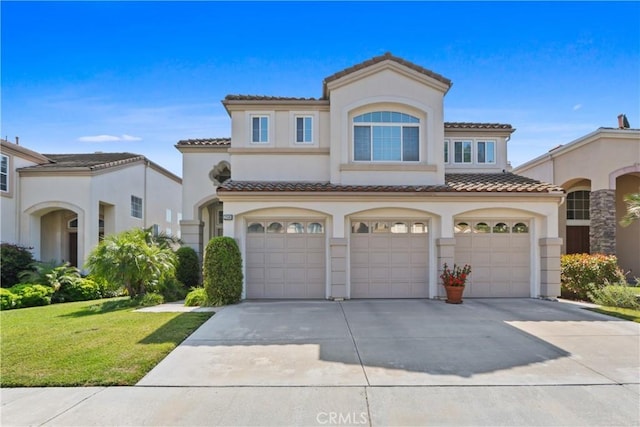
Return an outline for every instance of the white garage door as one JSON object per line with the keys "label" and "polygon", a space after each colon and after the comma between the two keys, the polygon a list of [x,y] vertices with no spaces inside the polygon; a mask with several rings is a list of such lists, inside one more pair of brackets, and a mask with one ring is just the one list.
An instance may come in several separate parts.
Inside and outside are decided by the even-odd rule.
{"label": "white garage door", "polygon": [[428,268],[429,250],[427,221],[409,221],[369,220],[367,221],[352,221],[351,226],[350,250],[351,278],[351,298],[424,298],[428,296]]}
{"label": "white garage door", "polygon": [[325,298],[325,230],[323,221],[307,220],[292,220],[288,221],[274,220],[249,221],[247,225],[246,244],[247,298]]}
{"label": "white garage door", "polygon": [[528,221],[512,220],[457,220],[455,228],[456,247],[455,252],[455,262],[459,265],[469,264],[473,269],[464,292],[464,297],[530,297],[530,250],[531,246]]}

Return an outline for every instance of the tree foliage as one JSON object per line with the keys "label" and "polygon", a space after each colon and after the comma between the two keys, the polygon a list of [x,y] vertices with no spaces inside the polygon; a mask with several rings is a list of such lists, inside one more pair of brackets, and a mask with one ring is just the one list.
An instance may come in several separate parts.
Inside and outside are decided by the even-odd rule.
{"label": "tree foliage", "polygon": [[124,286],[130,296],[134,297],[155,289],[159,281],[175,274],[175,254],[170,248],[161,246],[152,240],[148,240],[148,233],[141,229],[132,229],[121,233],[107,236],[90,254],[86,265],[93,275],[106,281]]}
{"label": "tree foliage", "polygon": [[242,289],[243,278],[242,267],[242,258],[237,244],[233,238],[227,237],[214,237],[208,244],[205,251],[203,266],[203,281],[209,303],[215,305],[223,305],[236,303],[240,300]]}
{"label": "tree foliage", "polygon": [[626,227],[630,225],[635,221],[640,219],[640,193],[633,193],[625,196],[624,199],[627,205],[627,211],[625,215],[620,222],[623,227]]}
{"label": "tree foliage", "polygon": [[2,243],[0,246],[0,257],[1,261],[0,278],[1,286],[5,288],[11,287],[20,282],[19,275],[22,271],[30,269],[35,260],[29,248],[14,244],[8,243]]}
{"label": "tree foliage", "polygon": [[200,283],[200,265],[197,253],[192,247],[180,247],[176,252],[177,260],[176,277],[186,288],[197,287]]}

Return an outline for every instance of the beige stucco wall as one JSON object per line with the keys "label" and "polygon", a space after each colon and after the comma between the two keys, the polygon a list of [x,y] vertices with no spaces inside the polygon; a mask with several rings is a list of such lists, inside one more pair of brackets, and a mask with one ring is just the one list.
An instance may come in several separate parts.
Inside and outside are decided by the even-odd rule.
{"label": "beige stucco wall", "polygon": [[[43,254],[58,253],[50,247],[50,236],[43,241],[40,237],[54,221],[53,217],[41,221],[42,216],[60,209],[66,209],[78,214],[78,261],[81,265],[89,252],[98,242],[98,223],[101,210],[108,213],[109,221],[113,222],[104,232],[119,232],[135,227],[149,227],[154,224],[159,224],[161,232],[171,228],[174,232],[178,230],[177,216],[181,211],[181,184],[140,162],[120,167],[110,168],[91,175],[87,172],[75,175],[63,171],[54,173],[26,172],[21,176],[20,196],[22,205],[20,237],[21,242],[34,247],[34,255],[37,259]],[[138,219],[131,216],[131,195],[143,198],[143,219]],[[166,209],[172,210],[171,222],[166,221]],[[46,249],[40,246],[46,244]]]}
{"label": "beige stucco wall", "polygon": [[[402,185],[409,182],[413,184],[433,184],[444,183],[443,152],[442,142],[444,138],[443,117],[443,99],[446,88],[425,84],[429,78],[402,73],[395,65],[390,68],[378,66],[364,74],[354,73],[344,85],[339,81],[330,83],[331,109],[330,115],[331,127],[330,135],[331,145],[331,182],[338,184],[373,184]],[[352,117],[365,112],[389,109],[414,115],[420,118],[420,164],[434,166],[432,170],[413,171],[410,167],[405,173],[373,170],[355,171],[345,170],[341,165],[353,163],[352,154]]]}
{"label": "beige stucco wall", "polygon": [[578,179],[589,179],[591,183],[591,191],[603,189],[611,189],[610,173],[629,166],[640,164],[640,131],[601,129],[595,132],[546,154],[514,169],[515,173],[559,185],[563,185],[573,182]]}
{"label": "beige stucco wall", "polygon": [[13,150],[7,149],[3,146],[2,153],[8,157],[9,166],[8,183],[9,191],[0,193],[0,214],[1,218],[0,241],[8,243],[20,243],[19,235],[20,205],[19,193],[20,189],[20,184],[18,178],[18,174],[14,171],[17,169],[37,165],[34,161],[22,157]]}
{"label": "beige stucco wall", "polygon": [[616,236],[616,253],[619,263],[628,272],[627,279],[640,278],[640,220],[633,222],[629,227],[622,227],[619,222],[626,212],[627,206],[624,200],[624,196],[633,193],[640,193],[640,172],[636,175],[625,175],[617,179],[616,210],[617,221]]}

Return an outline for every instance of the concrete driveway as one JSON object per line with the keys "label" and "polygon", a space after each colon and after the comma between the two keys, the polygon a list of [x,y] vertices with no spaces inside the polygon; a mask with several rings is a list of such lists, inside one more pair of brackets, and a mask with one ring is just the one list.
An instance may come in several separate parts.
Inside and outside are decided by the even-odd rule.
{"label": "concrete driveway", "polygon": [[225,309],[207,322],[144,378],[138,385],[171,386],[412,386],[417,385],[440,386],[553,385],[636,384],[640,376],[638,332],[640,325],[594,314],[568,304],[527,299],[476,299],[457,306],[429,300],[357,300],[342,302],[317,301],[247,302]]}
{"label": "concrete driveway", "polygon": [[640,325],[589,312],[573,304],[529,299],[476,299],[457,306],[429,300],[245,302],[223,309],[196,331],[135,386],[62,389],[19,389],[2,391],[2,425],[10,425],[309,425],[414,426],[418,425],[593,426],[640,425]]}

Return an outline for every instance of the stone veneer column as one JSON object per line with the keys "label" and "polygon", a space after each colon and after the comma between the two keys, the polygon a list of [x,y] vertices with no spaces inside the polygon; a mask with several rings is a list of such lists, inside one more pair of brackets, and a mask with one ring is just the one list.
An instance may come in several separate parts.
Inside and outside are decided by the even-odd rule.
{"label": "stone veneer column", "polygon": [[346,281],[347,273],[347,238],[331,238],[329,243],[330,247],[331,277],[331,285],[330,298],[348,298]]}
{"label": "stone veneer column", "polygon": [[615,255],[616,249],[616,209],[615,190],[604,189],[590,192],[590,249],[591,253],[601,253],[611,255]]}
{"label": "stone veneer column", "polygon": [[446,295],[440,276],[443,271],[443,267],[445,263],[451,268],[453,267],[455,260],[455,250],[456,238],[436,238],[437,258],[437,289],[435,293],[432,297],[444,298]]}
{"label": "stone veneer column", "polygon": [[540,284],[539,297],[546,298],[554,298],[560,296],[561,287],[561,265],[560,260],[561,258],[562,238],[539,238],[540,254]]}

